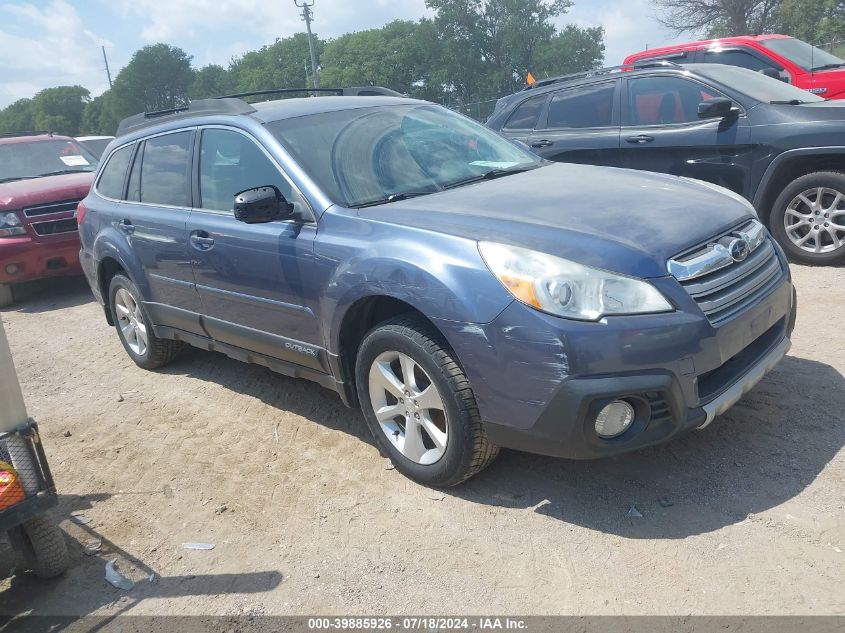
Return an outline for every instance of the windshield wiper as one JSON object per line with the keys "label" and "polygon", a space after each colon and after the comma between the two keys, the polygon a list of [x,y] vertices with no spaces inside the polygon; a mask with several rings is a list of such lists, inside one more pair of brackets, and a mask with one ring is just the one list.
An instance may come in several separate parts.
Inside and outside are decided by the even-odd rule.
{"label": "windshield wiper", "polygon": [[431,191],[412,191],[395,193],[382,198],[351,205],[352,208],[361,208],[396,202],[413,198],[430,194],[436,192],[436,189]]}
{"label": "windshield wiper", "polygon": [[796,99],[790,100],[774,100],[769,102],[770,104],[775,105],[800,105],[808,103],[808,102]]}
{"label": "windshield wiper", "polygon": [[20,176],[16,176],[14,177],[9,177],[0,179],[0,183],[4,183],[14,181],[23,180],[32,177]]}
{"label": "windshield wiper", "polygon": [[493,169],[480,175],[474,176],[445,185],[443,189],[450,189],[479,182],[486,180],[490,180],[513,174],[522,173],[534,169],[540,165],[530,165],[532,166],[504,169]]}
{"label": "windshield wiper", "polygon": [[838,63],[831,63],[811,68],[810,71],[816,71],[832,69],[838,68],[845,67],[845,62],[840,62]]}
{"label": "windshield wiper", "polygon": [[33,176],[33,178],[44,177],[56,175],[60,175],[76,173],[88,173],[93,170],[91,170],[65,169],[67,170],[61,170],[40,174],[37,176]]}

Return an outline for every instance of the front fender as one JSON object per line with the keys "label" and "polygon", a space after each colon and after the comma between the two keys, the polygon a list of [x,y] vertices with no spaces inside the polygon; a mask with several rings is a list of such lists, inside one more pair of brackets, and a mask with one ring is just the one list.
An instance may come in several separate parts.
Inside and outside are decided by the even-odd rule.
{"label": "front fender", "polygon": [[[363,298],[384,296],[399,300],[413,307],[428,318],[469,323],[489,323],[512,302],[512,298],[484,264],[475,241],[416,228],[398,226],[354,217],[325,214],[315,249],[318,261],[332,262],[333,269],[326,283],[326,290],[321,301],[321,314],[332,316],[328,319],[324,318],[325,338],[332,350],[339,350],[339,336],[344,316],[352,305]],[[346,238],[355,232],[354,239]]]}

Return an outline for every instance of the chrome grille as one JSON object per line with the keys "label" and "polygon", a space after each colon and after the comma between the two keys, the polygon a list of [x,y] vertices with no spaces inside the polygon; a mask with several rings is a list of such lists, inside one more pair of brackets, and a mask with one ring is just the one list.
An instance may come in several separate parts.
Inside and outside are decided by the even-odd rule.
{"label": "chrome grille", "polygon": [[[698,305],[711,322],[716,324],[724,321],[743,311],[747,306],[766,295],[778,285],[783,275],[783,270],[772,243],[763,226],[758,221],[753,220],[675,258],[669,262],[669,269]],[[743,258],[735,258],[731,253],[742,255],[742,243],[747,244],[749,253]]]}
{"label": "chrome grille", "polygon": [[41,205],[24,208],[23,212],[26,217],[33,217],[57,213],[63,213],[75,211],[80,201],[79,199],[74,201],[67,201],[45,205]]}

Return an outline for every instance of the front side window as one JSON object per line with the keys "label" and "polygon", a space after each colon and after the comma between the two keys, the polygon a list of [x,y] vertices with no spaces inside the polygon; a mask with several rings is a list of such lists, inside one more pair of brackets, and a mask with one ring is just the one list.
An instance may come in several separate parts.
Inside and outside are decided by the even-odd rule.
{"label": "front side window", "polygon": [[74,141],[55,139],[50,140],[35,140],[0,144],[0,182],[39,178],[47,176],[81,172],[94,172],[98,165],[98,160],[87,150]]}
{"label": "front side window", "polygon": [[334,202],[348,207],[361,206],[403,197],[422,195],[465,184],[476,179],[493,177],[545,165],[544,161],[482,125],[439,106],[404,104],[362,107],[279,120],[266,124],[268,128],[308,174]]}
{"label": "front side window", "polygon": [[542,95],[544,96],[532,98],[522,102],[514,111],[503,128],[510,130],[533,130],[536,126],[544,104],[548,95]]}
{"label": "front side window", "polygon": [[748,52],[741,50],[726,50],[722,51],[706,51],[704,54],[704,62],[722,64],[746,68],[755,71],[759,71],[766,68],[774,68],[774,65],[755,56]]}
{"label": "front side window", "polygon": [[630,125],[666,125],[699,121],[698,112],[698,105],[705,99],[724,96],[693,81],[677,77],[665,76],[638,77],[628,81],[628,119]]}
{"label": "front side window", "polygon": [[276,166],[252,140],[240,133],[223,129],[207,129],[202,132],[200,162],[200,183],[201,207],[205,209],[232,212],[235,194],[248,189],[271,185],[277,187],[285,198],[296,205],[299,201],[290,184]]}
{"label": "front side window", "polygon": [[108,198],[119,199],[123,198],[123,190],[126,174],[132,154],[134,148],[134,144],[130,144],[115,151],[111,154],[104,168],[97,185],[97,192]]}
{"label": "front side window", "polygon": [[190,206],[189,169],[192,132],[183,131],[150,138],[145,141],[140,172],[140,201],[144,203],[184,207]]}
{"label": "front side window", "polygon": [[610,126],[612,121],[613,102],[615,91],[615,82],[606,82],[582,87],[577,89],[564,91],[554,95],[549,106],[547,128],[597,128]]}

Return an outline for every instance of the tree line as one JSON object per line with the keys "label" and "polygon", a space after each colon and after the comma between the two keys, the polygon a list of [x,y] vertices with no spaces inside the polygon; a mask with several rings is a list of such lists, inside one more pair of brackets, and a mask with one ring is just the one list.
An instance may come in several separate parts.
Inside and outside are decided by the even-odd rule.
{"label": "tree line", "polygon": [[652,0],[659,11],[657,20],[678,33],[691,33],[713,37],[753,34],[782,33],[813,43],[827,43],[845,38],[845,3],[840,0]]}
{"label": "tree line", "polygon": [[[415,97],[455,106],[492,99],[522,87],[529,70],[536,76],[574,72],[599,66],[604,58],[604,29],[569,25],[559,30],[552,21],[573,6],[571,0],[425,0],[435,16],[414,21],[394,21],[382,27],[346,34],[331,40],[314,37],[322,86],[381,85]],[[310,87],[308,37],[302,32],[233,58],[227,66],[213,64],[194,69],[191,56],[179,48],[163,43],[147,46],[135,52],[128,64],[117,74],[111,88],[95,98],[83,86],[61,86],[42,90],[31,98],[19,99],[0,112],[0,132],[45,129],[68,135],[113,135],[120,120],[136,112],[171,109],[189,100],[264,89]]]}

